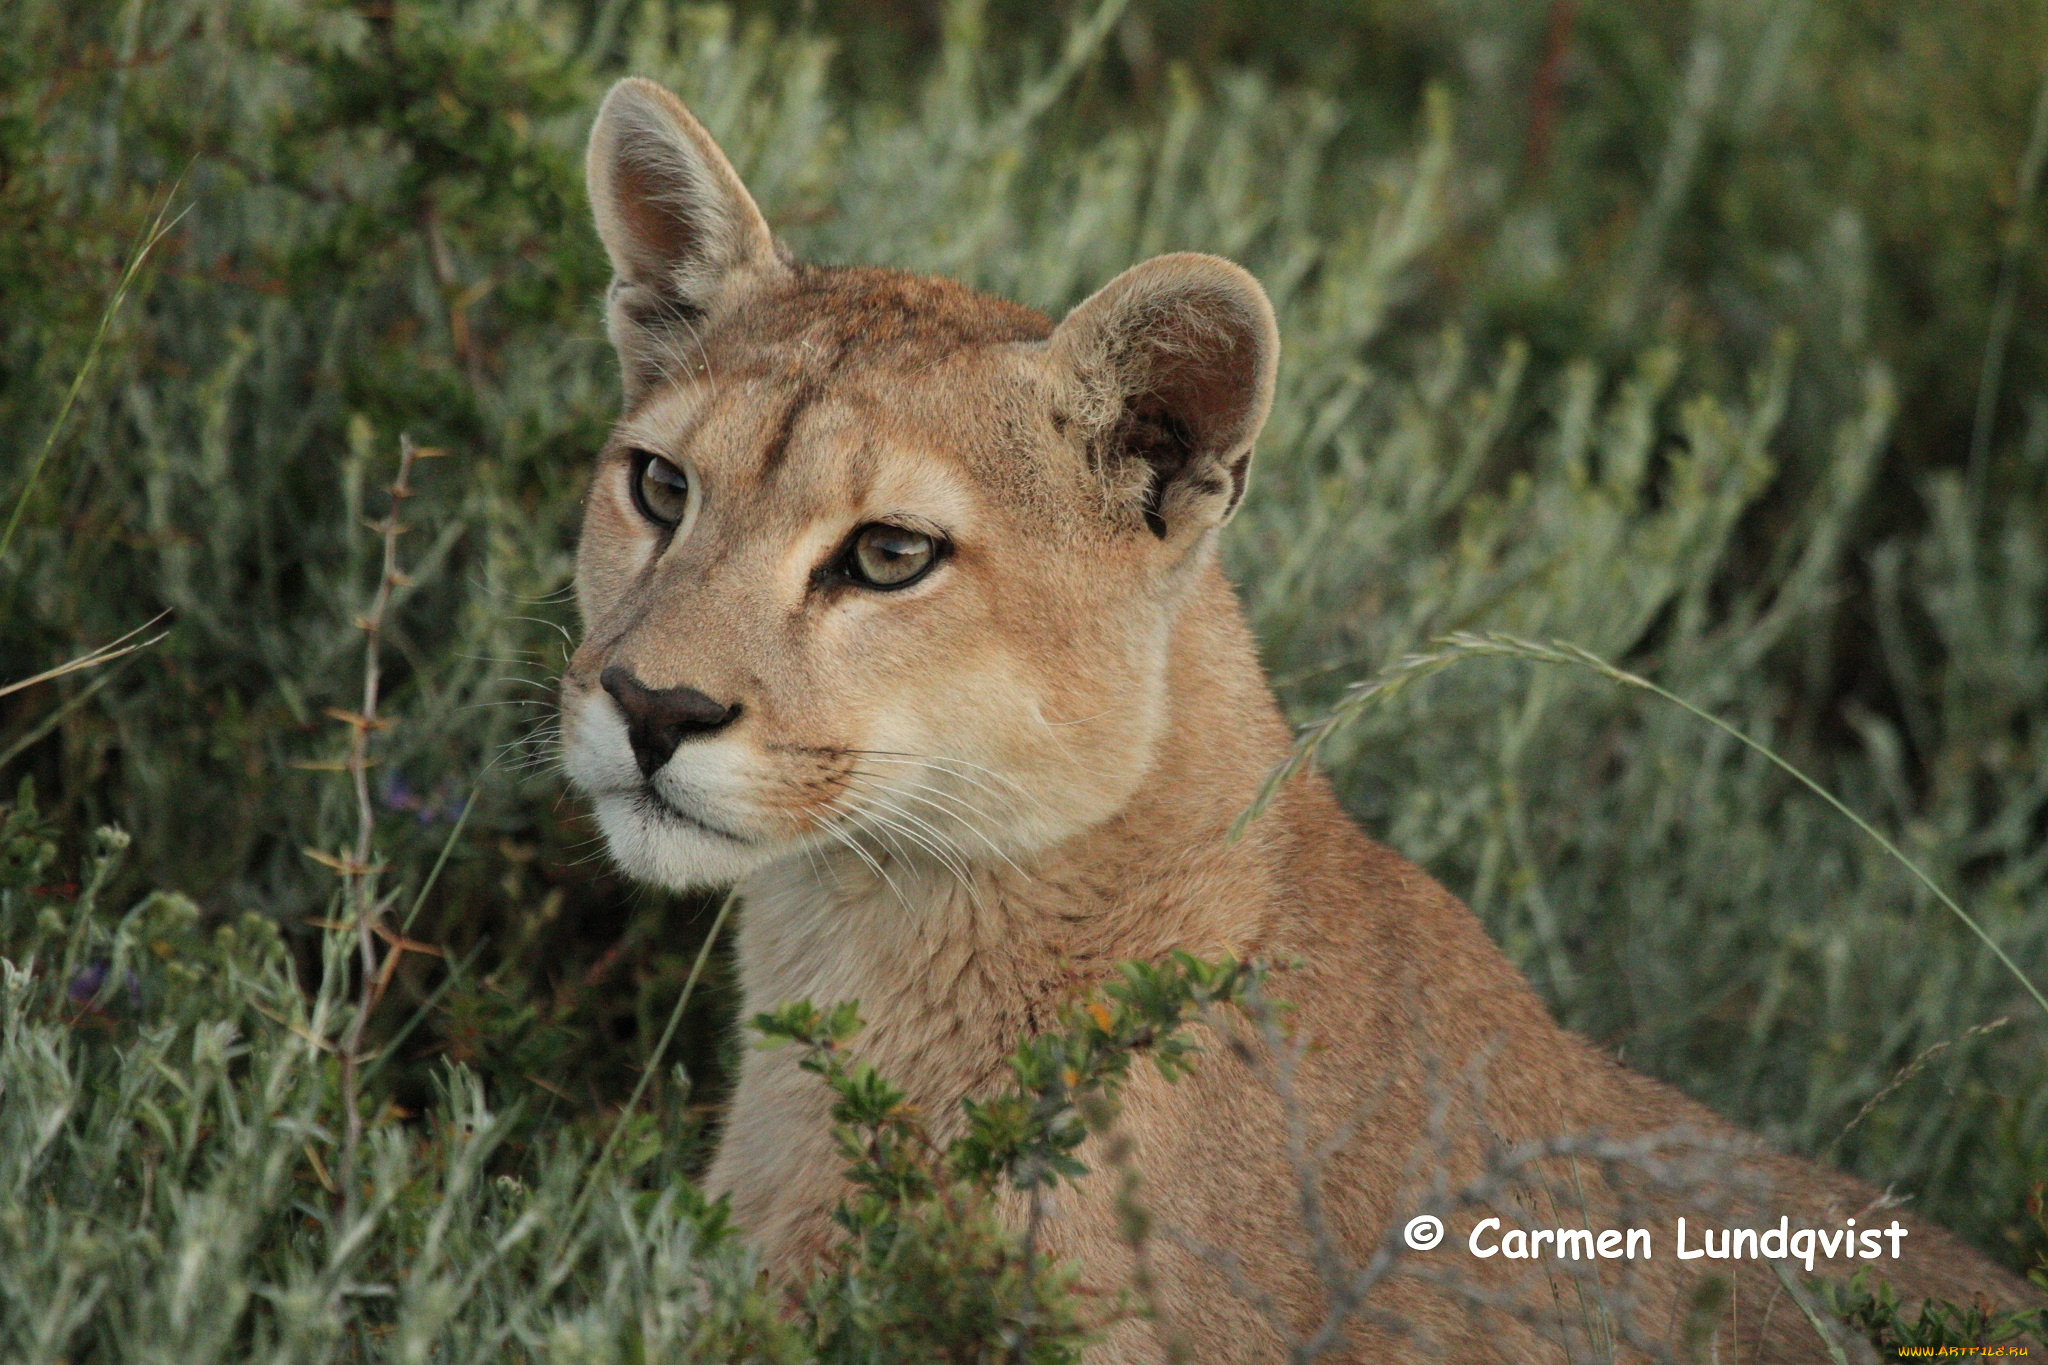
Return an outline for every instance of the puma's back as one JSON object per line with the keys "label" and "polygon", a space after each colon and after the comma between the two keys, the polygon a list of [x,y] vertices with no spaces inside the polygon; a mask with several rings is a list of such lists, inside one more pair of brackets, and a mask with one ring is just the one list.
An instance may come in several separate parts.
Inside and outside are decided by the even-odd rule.
{"label": "puma's back", "polygon": [[[628,871],[669,887],[736,882],[744,899],[737,959],[748,1011],[795,999],[861,1001],[863,1054],[940,1124],[997,1083],[1010,1048],[1123,962],[1181,950],[1284,963],[1267,988],[1291,1006],[1284,1032],[1256,1010],[1179,1085],[1135,1074],[1121,1117],[1155,1217],[1159,1321],[1127,1323],[1099,1347],[1100,1359],[1270,1360],[1321,1331],[1339,1359],[1581,1359],[1590,1341],[1623,1356],[1710,1340],[1722,1360],[1813,1360],[1819,1338],[1763,1261],[1678,1260],[1675,1219],[1706,1228],[1899,1224],[1904,1253],[1875,1267],[1910,1295],[2017,1297],[2016,1281],[1846,1177],[1764,1151],[1670,1089],[1629,1072],[1558,1027],[1466,909],[1418,869],[1363,837],[1313,772],[1297,776],[1240,840],[1226,837],[1289,742],[1215,543],[1243,494],[1279,357],[1272,309],[1248,274],[1212,256],[1163,256],[1125,272],[1059,322],[937,279],[792,262],[704,129],[664,90],[632,80],[613,90],[593,131],[588,173],[596,220],[615,269],[607,323],[624,375],[624,408],[589,489],[577,577],[585,634],[562,685],[567,764]],[[775,1267],[793,1268],[822,1248],[843,1189],[820,1088],[785,1052],[746,1057],[710,1180]],[[1130,1283],[1132,1254],[1105,1180],[1063,1194],[1045,1237],[1105,1294]],[[1559,1261],[1560,1231],[1649,1230],[1652,1256]],[[1432,1251],[1402,1251],[1403,1222],[1433,1199],[1450,1231]],[[1518,1259],[1486,1239],[1545,1229],[1552,1255]]]}

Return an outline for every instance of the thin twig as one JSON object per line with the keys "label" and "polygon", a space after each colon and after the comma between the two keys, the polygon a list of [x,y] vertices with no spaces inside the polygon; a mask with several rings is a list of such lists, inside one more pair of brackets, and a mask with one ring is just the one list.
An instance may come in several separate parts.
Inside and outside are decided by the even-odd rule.
{"label": "thin twig", "polygon": [[1528,101],[1527,131],[1523,159],[1523,175],[1530,181],[1540,177],[1547,167],[1558,114],[1564,69],[1570,52],[1579,8],[1579,0],[1551,0],[1546,26],[1541,57]]}
{"label": "thin twig", "polygon": [[[359,711],[332,713],[350,727],[350,744],[345,764],[355,795],[358,823],[354,851],[342,866],[356,939],[360,984],[358,1007],[345,1030],[340,1048],[345,1125],[340,1174],[345,1206],[352,1216],[357,1197],[356,1164],[363,1129],[361,1102],[362,1039],[369,1019],[389,982],[389,974],[379,968],[378,931],[383,904],[376,897],[376,868],[372,862],[376,816],[369,780],[371,734],[387,724],[379,719],[381,676],[381,635],[394,591],[410,582],[399,569],[398,540],[405,530],[401,517],[404,501],[414,493],[409,480],[418,453],[410,438],[402,435],[398,474],[389,489],[390,509],[386,519],[377,525],[383,540],[382,571],[368,610],[356,623],[366,637],[362,697]],[[395,945],[388,951],[393,957],[404,949]]]}
{"label": "thin twig", "polygon": [[445,306],[452,348],[465,380],[477,402],[483,402],[485,389],[482,364],[467,313],[468,307],[490,290],[496,281],[488,278],[479,285],[466,289],[461,285],[437,208],[430,200],[422,214],[422,227],[428,248],[427,257],[430,269]]}
{"label": "thin twig", "polygon": [[167,610],[115,640],[96,648],[61,665],[24,679],[0,686],[0,697],[82,670],[98,666],[151,646],[165,638],[168,632],[162,632],[133,644],[123,644],[162,620],[171,613]]}
{"label": "thin twig", "polygon": [[[1017,1316],[1018,1330],[1008,1353],[1009,1360],[1019,1365],[1029,1362],[1036,1337],[1034,1329],[1038,1307],[1036,1291],[1039,1259],[1039,1243],[1045,1215],[1045,1185],[1041,1182],[1032,1185],[1028,1193],[1028,1212],[1020,1249],[1023,1272],[1022,1299]],[[946,1197],[944,1182],[939,1182],[942,1197]]]}
{"label": "thin twig", "polygon": [[[1450,1119],[1459,1095],[1475,1112],[1484,1106],[1478,1090],[1485,1058],[1477,1055],[1461,1071],[1460,1084],[1446,1084],[1428,1067],[1429,1112],[1398,1186],[1406,1191],[1423,1177],[1422,1199],[1393,1219],[1362,1265],[1349,1260],[1326,1225],[1320,1194],[1326,1163],[1337,1147],[1327,1141],[1312,1147],[1291,1132],[1286,1152],[1300,1188],[1298,1215],[1307,1242],[1299,1249],[1323,1284],[1327,1313],[1307,1337],[1296,1337],[1299,1327],[1275,1315],[1270,1298],[1246,1278],[1236,1257],[1167,1226],[1161,1233],[1222,1273],[1236,1296],[1260,1311],[1283,1337],[1294,1338],[1288,1358],[1307,1363],[1340,1346],[1348,1323],[1365,1322],[1399,1337],[1418,1331],[1418,1326],[1372,1308],[1369,1297],[1384,1280],[1400,1273],[1447,1291],[1473,1306],[1505,1314],[1568,1345],[1570,1323],[1558,1316],[1555,1303],[1533,1304],[1467,1284],[1461,1277],[1411,1263],[1403,1232],[1408,1214],[1448,1215],[1473,1208],[1490,1208],[1521,1226],[1511,1198],[1519,1192],[1548,1193],[1554,1206],[1560,1195],[1585,1198],[1578,1165],[1585,1161],[1611,1173],[1617,1168],[1632,1170],[1652,1188],[1668,1191],[1722,1193],[1751,1186],[1752,1178],[1731,1168],[1749,1152],[1748,1145],[1679,1125],[1620,1140],[1593,1133],[1568,1133],[1507,1143],[1486,1132],[1480,1172],[1459,1186],[1448,1179],[1460,1138]],[[1243,1035],[1218,1017],[1208,1020],[1230,1043],[1231,1049],[1283,1103],[1283,1118],[1293,1131],[1301,1114],[1296,1069],[1307,1040],[1288,1036],[1270,999],[1250,993],[1239,1002],[1254,1031]],[[1601,1301],[1601,1334],[1587,1327],[1589,1344],[1617,1336],[1652,1360],[1673,1360],[1672,1353],[1640,1330],[1635,1295],[1625,1286],[1608,1293],[1595,1280],[1591,1287]],[[1585,1290],[1588,1270],[1546,1260],[1545,1274],[1567,1273]],[[1572,1186],[1558,1187],[1543,1172],[1561,1162],[1571,1170]]]}

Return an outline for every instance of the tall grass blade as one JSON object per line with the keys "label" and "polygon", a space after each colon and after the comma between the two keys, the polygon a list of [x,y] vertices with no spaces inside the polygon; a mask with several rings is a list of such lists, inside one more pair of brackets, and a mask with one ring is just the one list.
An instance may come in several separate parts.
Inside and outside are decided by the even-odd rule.
{"label": "tall grass blade", "polygon": [[1443,638],[1426,651],[1406,657],[1354,688],[1325,718],[1304,729],[1289,754],[1266,779],[1256,797],[1233,824],[1228,837],[1235,839],[1266,809],[1285,782],[1313,760],[1316,750],[1333,734],[1357,720],[1366,711],[1414,683],[1469,657],[1510,657],[1589,670],[1616,683],[1652,694],[1677,706],[1718,729],[1761,756],[1826,802],[1914,877],[1983,943],[2048,1017],[2048,998],[1981,924],[1897,845],[1813,778],[1768,747],[1712,713],[1642,677],[1619,668],[1579,646],[1564,642],[1540,644],[1497,633],[1458,632]]}
{"label": "tall grass blade", "polygon": [[27,472],[4,531],[0,531],[0,559],[4,559],[42,471],[85,384],[97,364],[107,334],[143,266],[155,247],[189,211],[189,206],[167,220],[165,216],[179,186],[174,181],[148,230],[132,253],[106,306],[102,311],[85,358],[67,390],[39,452]]}

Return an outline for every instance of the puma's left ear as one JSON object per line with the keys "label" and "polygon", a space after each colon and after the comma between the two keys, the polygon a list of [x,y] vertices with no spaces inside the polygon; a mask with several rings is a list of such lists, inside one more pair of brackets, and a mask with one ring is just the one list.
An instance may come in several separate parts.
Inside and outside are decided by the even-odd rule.
{"label": "puma's left ear", "polygon": [[1161,540],[1203,531],[1227,521],[1244,495],[1253,445],[1272,404],[1279,345],[1273,310],[1256,279],[1239,267],[1218,257],[1183,252],[1155,258],[1127,270],[1073,310],[1050,337],[1049,351],[1079,383],[1078,419],[1096,469],[1107,481],[1115,504],[1131,509]]}
{"label": "puma's left ear", "polygon": [[706,130],[675,96],[652,81],[631,77],[613,86],[593,125],[586,157],[587,186],[596,226],[615,272],[608,302],[608,331],[621,359],[629,395],[691,352],[686,332],[784,271],[767,223],[727,158]]}

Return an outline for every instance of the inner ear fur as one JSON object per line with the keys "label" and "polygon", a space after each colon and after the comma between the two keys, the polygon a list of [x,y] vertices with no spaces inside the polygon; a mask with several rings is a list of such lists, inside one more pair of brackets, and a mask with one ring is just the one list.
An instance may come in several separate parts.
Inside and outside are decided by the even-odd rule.
{"label": "inner ear fur", "polygon": [[1262,288],[1248,272],[1221,258],[1191,252],[1156,257],[1122,273],[1072,311],[1053,333],[1049,349],[1078,382],[1077,418],[1093,462],[1117,505],[1131,509],[1161,540],[1218,526],[1234,512],[1245,492],[1254,442],[1271,408],[1279,346],[1274,314]]}
{"label": "inner ear fur", "polygon": [[652,80],[628,77],[611,88],[593,126],[586,156],[586,179],[596,227],[615,273],[607,301],[607,329],[621,360],[628,396],[693,351],[684,334],[784,270],[767,222],[721,149],[679,99]]}

